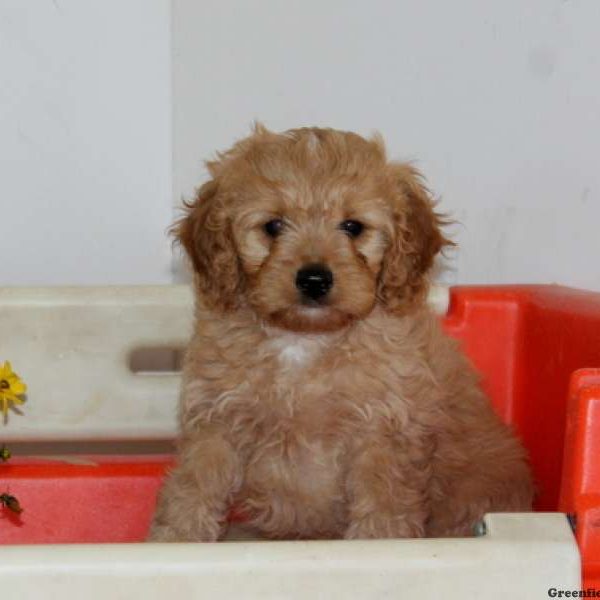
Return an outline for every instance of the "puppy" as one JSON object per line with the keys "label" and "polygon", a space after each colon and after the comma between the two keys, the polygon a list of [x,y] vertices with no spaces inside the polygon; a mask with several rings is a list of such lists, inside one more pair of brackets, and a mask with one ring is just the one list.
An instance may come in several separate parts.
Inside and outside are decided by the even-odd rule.
{"label": "puppy", "polygon": [[532,484],[524,450],[508,428],[497,418],[479,387],[475,372],[425,304],[428,272],[437,253],[449,242],[440,231],[442,222],[417,171],[408,165],[387,162],[382,140],[329,129],[307,128],[275,134],[258,125],[252,135],[207,164],[212,179],[203,185],[175,230],[195,269],[196,321],[183,368],[177,465],[168,476],[160,494],[149,539],[157,541],[216,541],[224,535],[230,510],[243,514],[248,526],[267,538],[392,538],[469,535],[475,522],[487,512],[531,510]]}

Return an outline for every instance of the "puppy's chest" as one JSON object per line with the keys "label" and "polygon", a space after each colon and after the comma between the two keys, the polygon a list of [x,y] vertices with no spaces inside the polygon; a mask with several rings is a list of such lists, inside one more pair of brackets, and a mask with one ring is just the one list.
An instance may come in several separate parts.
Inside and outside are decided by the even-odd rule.
{"label": "puppy's chest", "polygon": [[342,415],[334,393],[334,385],[326,371],[327,353],[317,340],[287,336],[269,345],[267,379],[258,377],[256,384],[260,400],[257,407],[260,416],[259,433],[246,448],[247,458],[244,489],[239,492],[248,499],[267,490],[272,494],[304,499],[314,505],[319,497],[335,498],[339,493],[339,477],[351,437],[347,420]]}
{"label": "puppy's chest", "polygon": [[248,374],[251,386],[256,392],[259,398],[259,409],[264,420],[274,426],[287,427],[299,432],[304,430],[306,434],[314,433],[335,426],[336,414],[332,396],[333,385],[326,372],[327,353],[319,339],[308,339],[291,335],[279,338],[266,344],[264,370],[259,367],[255,372]]}
{"label": "puppy's chest", "polygon": [[[227,393],[223,397],[223,406],[230,416],[224,415],[226,423],[233,424],[232,431],[238,435],[258,435],[262,438],[288,431],[307,440],[322,439],[336,432],[338,436],[342,434],[344,418],[342,408],[345,403],[339,399],[344,395],[328,367],[330,359],[329,349],[319,337],[307,338],[289,334],[266,341],[255,350],[255,360],[246,365],[237,365],[236,376],[240,383],[235,392],[238,401],[229,403]],[[251,425],[252,431],[236,426],[240,419]]]}
{"label": "puppy's chest", "polygon": [[257,440],[285,431],[292,431],[307,440],[342,439],[363,434],[389,417],[398,403],[398,393],[403,386],[397,372],[389,367],[392,363],[390,357],[380,356],[375,360],[365,345],[344,343],[337,344],[330,339],[317,336],[301,336],[289,333],[264,339],[257,343],[243,362],[234,353],[222,352],[219,361],[213,361],[209,371],[199,368],[197,383],[196,414],[209,421],[216,420],[227,427],[234,443],[247,447]]}

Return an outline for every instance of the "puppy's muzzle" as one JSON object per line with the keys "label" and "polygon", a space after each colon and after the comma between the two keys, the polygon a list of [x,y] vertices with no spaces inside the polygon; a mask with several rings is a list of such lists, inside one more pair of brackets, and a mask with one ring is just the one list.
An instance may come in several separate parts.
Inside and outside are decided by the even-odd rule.
{"label": "puppy's muzzle", "polygon": [[311,264],[302,268],[297,272],[296,279],[296,287],[302,293],[303,297],[313,300],[322,300],[329,292],[333,285],[333,273],[326,266],[318,264]]}

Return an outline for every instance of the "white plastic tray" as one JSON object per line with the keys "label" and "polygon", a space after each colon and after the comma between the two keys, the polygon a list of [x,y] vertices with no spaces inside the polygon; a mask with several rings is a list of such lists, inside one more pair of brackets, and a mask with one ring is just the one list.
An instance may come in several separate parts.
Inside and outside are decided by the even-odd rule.
{"label": "white plastic tray", "polygon": [[[23,441],[155,440],[170,439],[175,436],[179,374],[174,372],[133,373],[129,365],[136,352],[155,349],[165,359],[171,349],[184,348],[191,333],[193,309],[192,293],[188,286],[166,286],[19,288],[0,288],[0,361],[10,360],[14,369],[28,385],[27,403],[21,407],[24,417],[13,413],[4,427],[0,424],[2,440],[6,442]],[[429,300],[441,314],[447,310],[448,290],[433,287]]]}
{"label": "white plastic tray", "polygon": [[140,598],[147,600],[170,598],[180,600],[196,598],[231,600],[242,598],[262,600],[279,599],[354,599],[445,600],[479,598],[490,600],[531,600],[547,598],[549,588],[573,590],[580,587],[580,563],[576,545],[565,516],[556,513],[490,515],[486,517],[487,535],[466,539],[282,542],[239,542],[208,544],[158,544],[19,546],[0,547],[0,587],[2,596],[14,600],[47,599],[129,600]]}

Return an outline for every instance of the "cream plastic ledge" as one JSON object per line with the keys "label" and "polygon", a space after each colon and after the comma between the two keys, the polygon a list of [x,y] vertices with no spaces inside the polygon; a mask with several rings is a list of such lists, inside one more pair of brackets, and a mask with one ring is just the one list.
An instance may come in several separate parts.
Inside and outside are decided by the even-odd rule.
{"label": "cream plastic ledge", "polygon": [[173,598],[180,600],[199,598],[240,599],[379,599],[383,598],[428,600],[478,598],[489,600],[529,600],[548,597],[548,589],[576,590],[581,586],[578,550],[566,518],[557,512],[531,514],[491,514],[486,516],[487,535],[476,538],[417,540],[238,542],[210,544],[157,544],[0,546],[0,579],[3,597],[23,600],[45,598],[100,600],[142,598],[146,600]]}
{"label": "cream plastic ledge", "polygon": [[[191,333],[194,298],[188,285],[163,286],[16,288],[0,288],[0,361],[8,360],[28,385],[27,401],[20,409],[22,414],[11,412],[8,419],[0,428],[3,442],[32,441],[149,440],[172,439],[176,431],[176,410],[179,382],[179,374],[133,374],[129,368],[129,356],[134,349],[150,347],[184,348]],[[433,287],[429,296],[432,307],[441,315],[447,311],[449,292],[445,288]]]}

